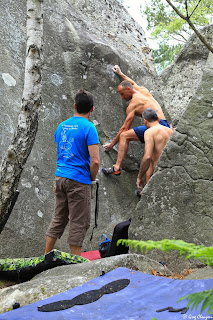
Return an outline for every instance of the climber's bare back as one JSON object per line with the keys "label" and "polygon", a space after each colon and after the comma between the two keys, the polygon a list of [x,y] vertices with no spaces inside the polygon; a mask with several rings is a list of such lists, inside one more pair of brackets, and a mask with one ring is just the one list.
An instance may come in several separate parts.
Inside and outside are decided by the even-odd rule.
{"label": "climber's bare back", "polygon": [[153,108],[157,113],[159,118],[165,120],[165,117],[161,108],[157,101],[156,101],[150,93],[149,90],[144,87],[140,87],[140,90],[139,88],[133,93],[131,102],[130,103],[126,110],[127,114],[135,109],[135,115],[139,117],[141,117],[145,109],[149,108]]}

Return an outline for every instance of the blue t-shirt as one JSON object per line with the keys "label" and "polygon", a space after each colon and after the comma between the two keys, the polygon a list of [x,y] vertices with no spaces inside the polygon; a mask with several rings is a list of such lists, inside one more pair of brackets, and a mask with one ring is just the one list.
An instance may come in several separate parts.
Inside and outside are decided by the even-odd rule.
{"label": "blue t-shirt", "polygon": [[57,144],[57,152],[58,156],[57,161],[57,166],[55,176],[65,177],[78,182],[85,184],[91,184],[90,171],[90,157],[88,149],[88,145],[98,144],[99,142],[98,135],[95,126],[88,120],[83,117],[75,116],[63,122],[59,125],[55,133],[55,140]]}

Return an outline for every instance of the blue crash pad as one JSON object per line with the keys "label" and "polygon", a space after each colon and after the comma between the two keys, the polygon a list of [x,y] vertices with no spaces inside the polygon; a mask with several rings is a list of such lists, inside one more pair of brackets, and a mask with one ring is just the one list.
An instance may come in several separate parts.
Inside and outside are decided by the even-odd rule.
{"label": "blue crash pad", "polygon": [[[197,311],[189,309],[185,315],[166,311],[157,313],[156,310],[171,306],[175,308],[181,308],[187,306],[187,300],[177,303],[178,299],[186,294],[212,289],[213,287],[213,279],[197,280],[177,280],[149,275],[136,271],[124,268],[118,268],[106,274],[92,280],[87,283],[64,292],[52,297],[32,304],[0,315],[0,319],[5,320],[77,320],[81,319],[88,320],[119,320],[151,320],[152,317],[162,320],[198,319],[192,316],[200,316],[200,318],[207,316],[206,311],[200,313],[201,306],[199,306]],[[115,293],[104,294],[99,300],[85,305],[79,305],[65,310],[52,312],[42,312],[38,311],[37,307],[46,304],[62,300],[70,300],[82,293],[92,290],[98,290],[103,286],[111,282],[120,279],[129,279],[130,283],[127,287]]]}

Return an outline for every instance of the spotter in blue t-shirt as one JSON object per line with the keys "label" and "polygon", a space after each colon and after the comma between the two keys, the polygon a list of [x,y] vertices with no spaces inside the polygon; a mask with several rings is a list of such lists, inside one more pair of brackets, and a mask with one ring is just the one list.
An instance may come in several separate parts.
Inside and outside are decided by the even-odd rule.
{"label": "spotter in blue t-shirt", "polygon": [[90,157],[88,147],[90,145],[98,144],[99,142],[98,135],[95,126],[88,120],[83,117],[73,116],[60,124],[57,129],[55,133],[55,140],[57,144],[57,152],[58,156],[57,161],[57,166],[55,176],[65,177],[78,182],[86,184],[91,184],[90,173]]}

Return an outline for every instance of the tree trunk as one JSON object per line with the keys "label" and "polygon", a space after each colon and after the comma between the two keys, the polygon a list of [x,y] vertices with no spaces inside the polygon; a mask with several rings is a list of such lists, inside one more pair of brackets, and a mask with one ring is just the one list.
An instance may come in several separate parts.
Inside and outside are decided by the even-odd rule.
{"label": "tree trunk", "polygon": [[0,227],[4,223],[5,225],[5,217],[8,217],[8,211],[11,205],[22,171],[33,146],[38,126],[38,114],[41,103],[41,80],[42,58],[41,60],[42,52],[43,22],[42,4],[43,0],[27,0],[27,46],[26,53],[25,74],[23,95],[22,100],[21,111],[18,118],[18,122],[16,132],[5,156],[1,164],[0,171]]}

